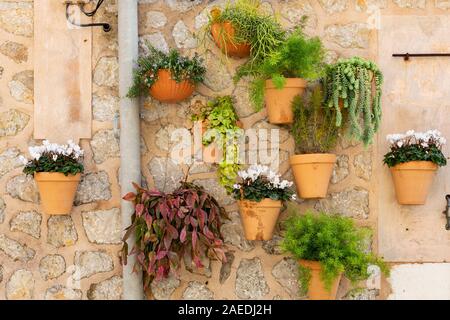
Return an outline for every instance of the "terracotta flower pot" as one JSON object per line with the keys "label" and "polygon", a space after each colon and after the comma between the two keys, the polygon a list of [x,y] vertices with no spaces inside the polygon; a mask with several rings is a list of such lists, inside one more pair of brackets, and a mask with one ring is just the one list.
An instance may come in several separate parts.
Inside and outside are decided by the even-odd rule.
{"label": "terracotta flower pot", "polygon": [[436,164],[430,161],[413,161],[409,162],[403,163],[390,168],[394,182],[395,191],[398,203],[408,205],[420,205],[425,204],[428,193],[436,171],[438,167]]}
{"label": "terracotta flower pot", "polygon": [[334,281],[331,287],[330,291],[327,290],[321,278],[321,269],[322,271],[321,263],[317,261],[305,260],[300,260],[299,262],[301,266],[309,268],[311,271],[311,277],[308,288],[308,296],[310,300],[332,300],[336,299],[336,296],[342,274],[339,275]]}
{"label": "terracotta flower pot", "polygon": [[178,82],[171,78],[171,71],[164,69],[160,69],[158,72],[158,80],[151,86],[149,90],[152,97],[162,102],[167,103],[176,103],[182,101],[191,96],[195,89],[195,85],[189,80],[185,80]]}
{"label": "terracotta flower pot", "polygon": [[251,46],[247,43],[234,43],[233,41],[235,34],[235,30],[233,26],[230,22],[224,22],[222,23],[213,23],[211,26],[211,33],[215,43],[222,51],[224,53],[228,56],[241,58],[248,57],[250,54]]}
{"label": "terracotta flower pot", "polygon": [[293,114],[292,103],[295,96],[303,94],[307,85],[307,81],[300,78],[287,78],[285,86],[281,89],[277,89],[271,80],[266,80],[265,93],[265,101],[270,124],[286,124],[293,123],[294,116]]}
{"label": "terracotta flower pot", "polygon": [[71,175],[65,176],[63,173],[47,172],[34,173],[34,178],[37,184],[39,190],[42,207],[44,212],[51,215],[65,215],[70,214],[77,189],[82,174]]}
{"label": "terracotta flower pot", "polygon": [[268,240],[272,239],[274,229],[282,206],[282,202],[269,199],[264,199],[260,202],[257,202],[245,200],[239,201],[240,216],[244,229],[245,236],[247,240]]}
{"label": "terracotta flower pot", "polygon": [[290,157],[290,162],[299,196],[304,199],[313,198],[322,198],[326,197],[329,183],[333,170],[334,165],[336,161],[336,154],[304,154],[302,155],[295,155]]}

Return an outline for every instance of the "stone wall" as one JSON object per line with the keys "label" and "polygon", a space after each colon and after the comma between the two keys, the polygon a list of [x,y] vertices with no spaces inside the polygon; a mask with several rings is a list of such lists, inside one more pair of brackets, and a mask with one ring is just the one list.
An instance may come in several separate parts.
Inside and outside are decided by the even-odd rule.
{"label": "stone wall", "polygon": [[[118,257],[120,234],[119,144],[114,122],[118,108],[117,15],[116,0],[107,0],[95,20],[113,24],[113,32],[105,34],[98,28],[93,28],[93,137],[91,141],[83,141],[82,146],[86,151],[86,173],[80,186],[72,216],[50,217],[39,212],[39,197],[33,180],[22,175],[18,156],[27,153],[28,146],[35,143],[32,138],[33,114],[33,58],[32,37],[33,1],[0,0],[0,299],[119,299],[121,295],[121,269]],[[230,250],[228,263],[222,266],[214,260],[203,270],[182,271],[179,279],[173,277],[151,285],[155,299],[298,299],[297,262],[281,254],[277,245],[280,238],[277,234],[272,241],[253,243],[245,240],[235,202],[218,183],[214,165],[198,164],[191,167],[174,165],[168,158],[173,145],[169,134],[176,128],[192,128],[189,118],[190,106],[197,100],[206,100],[219,95],[232,94],[236,101],[235,107],[245,128],[280,128],[280,170],[286,178],[292,179],[287,158],[294,153],[294,142],[286,127],[268,124],[265,111],[255,113],[248,99],[247,80],[234,85],[231,77],[240,61],[226,60],[214,45],[197,39],[206,20],[206,12],[215,5],[223,5],[225,1],[139,0],[139,31],[142,44],[146,39],[159,49],[177,48],[186,54],[201,53],[208,69],[205,82],[189,101],[175,105],[164,105],[150,99],[143,100],[141,112],[143,185],[167,191],[174,190],[177,182],[189,172],[189,179],[206,187],[230,213],[231,220],[224,223],[222,231]],[[380,14],[441,14],[450,11],[448,0],[298,0],[294,1],[265,1],[266,10],[277,14],[285,27],[293,28],[304,15],[308,15],[307,33],[321,36],[329,51],[328,60],[355,55],[377,60],[377,21]],[[358,224],[374,228],[375,233],[371,243],[375,251],[377,216],[374,197],[372,162],[376,145],[366,150],[361,145],[341,140],[336,152],[339,156],[333,176],[328,198],[322,200],[299,202],[300,207],[337,211],[356,220]],[[339,297],[346,299],[379,299],[379,280],[376,269],[373,278],[351,290],[346,280],[341,282]],[[81,288],[72,288],[79,278]]]}

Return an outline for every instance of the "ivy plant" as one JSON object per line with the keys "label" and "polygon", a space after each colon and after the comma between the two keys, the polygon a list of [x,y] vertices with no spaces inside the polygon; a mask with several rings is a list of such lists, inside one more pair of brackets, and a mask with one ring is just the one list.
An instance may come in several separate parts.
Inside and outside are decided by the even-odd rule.
{"label": "ivy plant", "polygon": [[[356,227],[351,219],[337,214],[318,213],[308,212],[300,216],[294,206],[289,206],[289,216],[284,223],[285,229],[284,238],[281,244],[282,250],[293,255],[295,259],[311,260],[320,262],[322,267],[321,277],[326,289],[330,290],[334,280],[342,273],[353,282],[369,278],[368,266],[372,264],[378,265],[384,274],[389,275],[389,268],[383,261],[372,253],[366,253],[366,239],[370,236],[370,229]],[[299,282],[302,292],[306,293],[310,279],[310,269],[300,266]]]}
{"label": "ivy plant", "polygon": [[[128,253],[136,255],[137,265],[142,268],[144,276],[144,287],[146,290],[154,279],[159,280],[168,276],[172,273],[176,273],[180,266],[181,260],[193,262],[198,269],[204,267],[202,262],[206,258],[217,259],[226,262],[224,242],[220,230],[222,218],[226,218],[225,211],[212,196],[202,188],[191,183],[183,182],[173,193],[168,194],[155,190],[146,190],[134,184],[137,192],[125,194],[124,199],[132,202],[135,210],[131,218],[132,224],[126,229],[122,251],[122,262],[126,265]],[[134,233],[135,241],[130,253],[126,240]]]}
{"label": "ivy plant", "polygon": [[251,84],[251,99],[257,111],[261,110],[264,105],[264,101],[265,81],[271,78],[276,88],[280,89],[284,88],[286,82],[286,78],[303,78],[311,80],[315,80],[323,75],[325,66],[324,59],[325,51],[320,39],[317,37],[310,38],[306,37],[300,28],[296,28],[287,38],[260,63],[255,71],[255,77]]}
{"label": "ivy plant", "polygon": [[181,56],[177,50],[173,49],[167,54],[155,48],[147,42],[146,45],[149,53],[138,58],[137,62],[137,66],[134,70],[133,75],[133,84],[128,92],[127,97],[132,98],[143,96],[147,96],[149,93],[149,89],[158,79],[158,71],[164,69],[169,70],[173,79],[178,82],[188,80],[195,84],[202,82],[207,69],[203,65],[203,59],[198,56],[196,52],[192,58]]}
{"label": "ivy plant", "polygon": [[296,152],[301,154],[314,153],[326,153],[333,149],[336,145],[340,130],[335,124],[336,116],[336,110],[325,107],[323,101],[323,91],[320,84],[313,88],[311,94],[307,97],[296,96],[293,102],[294,120],[291,130],[296,146]]}
{"label": "ivy plant", "polygon": [[236,31],[233,39],[224,38],[237,44],[248,43],[251,48],[250,59],[238,68],[235,79],[237,81],[244,76],[253,74],[257,65],[269,55],[284,41],[285,33],[281,25],[274,16],[263,11],[261,0],[237,0],[234,2],[228,2],[224,9],[214,8],[210,15],[206,30],[210,31],[211,25],[215,23],[230,22]]}
{"label": "ivy plant", "polygon": [[382,112],[381,103],[383,76],[376,64],[372,62],[359,57],[354,57],[349,59],[341,60],[334,64],[327,67],[325,79],[326,97],[326,106],[336,110],[336,126],[348,126],[349,137],[363,142],[366,146],[372,143],[373,137],[378,130],[380,125]]}
{"label": "ivy plant", "polygon": [[205,146],[209,145],[215,141],[222,152],[222,158],[219,163],[218,173],[220,184],[225,187],[228,192],[232,192],[233,185],[240,167],[239,160],[239,138],[242,133],[242,129],[238,125],[238,118],[233,105],[233,99],[229,96],[222,96],[210,101],[197,112],[192,115],[192,120],[197,121],[206,121],[208,130],[203,137],[202,141]]}

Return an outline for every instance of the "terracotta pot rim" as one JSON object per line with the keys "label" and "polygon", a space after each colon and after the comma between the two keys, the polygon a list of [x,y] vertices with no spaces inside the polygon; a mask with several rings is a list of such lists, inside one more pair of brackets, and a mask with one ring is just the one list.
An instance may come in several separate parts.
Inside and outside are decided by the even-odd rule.
{"label": "terracotta pot rim", "polygon": [[306,154],[294,155],[290,157],[289,161],[291,165],[307,164],[316,163],[328,163],[333,164],[335,163],[337,158],[336,154],[324,153],[317,153],[313,154]]}
{"label": "terracotta pot rim", "polygon": [[[283,88],[306,88],[308,81],[302,78],[286,78],[286,82]],[[265,85],[266,89],[277,89],[272,80],[271,79],[267,79]],[[281,90],[283,89],[278,89]]]}
{"label": "terracotta pot rim", "polygon": [[66,176],[62,173],[56,172],[38,172],[34,174],[34,176],[35,180],[40,181],[80,181],[81,179],[81,173],[78,173],[74,175],[70,174]]}
{"label": "terracotta pot rim", "polygon": [[389,169],[392,171],[403,171],[407,170],[424,171],[435,171],[438,169],[438,165],[431,161],[408,161],[410,162],[401,163],[394,166]]}
{"label": "terracotta pot rim", "polygon": [[298,261],[302,266],[307,267],[314,270],[320,270],[322,269],[321,262],[316,260],[312,260],[300,259]]}
{"label": "terracotta pot rim", "polygon": [[239,205],[244,204],[253,204],[257,206],[272,207],[282,207],[282,201],[280,200],[273,200],[269,198],[265,198],[259,202],[250,200],[238,200]]}
{"label": "terracotta pot rim", "polygon": [[[163,68],[165,69],[160,69],[157,71],[158,75],[158,80],[156,81],[159,81],[159,74],[161,73],[165,74],[164,73],[168,74],[170,78],[168,80],[176,81],[176,80],[171,78],[172,74],[170,69],[167,69]],[[181,83],[187,82],[191,84],[192,86],[196,86],[195,85],[191,79],[184,79],[180,82],[176,82],[179,84],[183,84]]]}

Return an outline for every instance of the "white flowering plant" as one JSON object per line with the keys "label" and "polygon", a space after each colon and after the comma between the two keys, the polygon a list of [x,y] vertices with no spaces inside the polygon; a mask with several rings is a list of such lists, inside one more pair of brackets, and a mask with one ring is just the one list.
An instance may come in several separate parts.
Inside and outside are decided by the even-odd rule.
{"label": "white flowering plant", "polygon": [[44,140],[42,145],[30,147],[29,152],[32,160],[29,160],[24,157],[21,159],[25,165],[23,172],[26,174],[32,175],[37,172],[56,172],[65,174],[66,176],[70,174],[73,175],[84,172],[83,159],[84,151],[76,144],[70,140],[66,143],[68,144],[61,145]]}
{"label": "white flowering plant", "polygon": [[438,130],[431,130],[424,132],[415,132],[414,130],[410,130],[403,134],[391,134],[386,136],[387,140],[390,144],[390,151],[384,157],[383,162],[390,167],[403,163],[413,161],[430,161],[440,166],[445,166],[447,162],[446,158],[442,152],[442,147],[446,144],[446,140]]}
{"label": "white flowering plant", "polygon": [[259,202],[266,198],[283,201],[296,200],[296,195],[291,189],[293,182],[282,179],[280,175],[269,169],[269,167],[260,165],[252,165],[247,170],[238,172],[238,176],[242,181],[233,185],[233,195],[236,200],[247,200]]}

